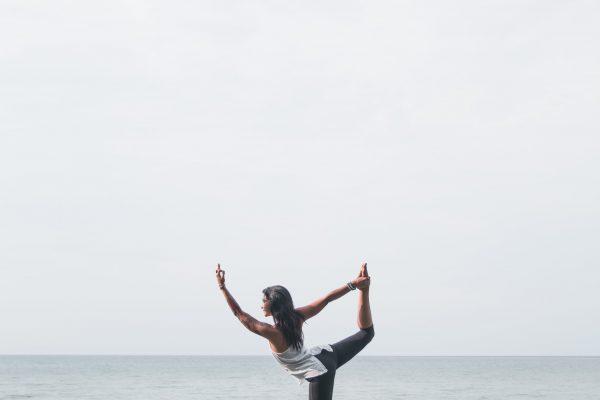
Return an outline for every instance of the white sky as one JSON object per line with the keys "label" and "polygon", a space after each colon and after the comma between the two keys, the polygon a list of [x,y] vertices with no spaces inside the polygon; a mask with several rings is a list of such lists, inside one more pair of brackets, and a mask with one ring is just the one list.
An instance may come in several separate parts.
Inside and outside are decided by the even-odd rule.
{"label": "white sky", "polygon": [[[219,261],[227,272],[227,284],[243,309],[264,321],[259,308],[263,287],[279,283],[289,288],[298,307],[349,281],[367,260],[373,281],[371,294],[376,337],[361,355],[600,355],[600,257],[598,248],[600,220],[600,4],[596,1],[286,1],[1,1],[0,7],[0,353],[169,354],[269,354],[267,341],[247,331],[231,314],[215,283],[214,268]],[[307,345],[333,343],[356,331],[357,293],[353,292],[327,307],[305,330]]]}

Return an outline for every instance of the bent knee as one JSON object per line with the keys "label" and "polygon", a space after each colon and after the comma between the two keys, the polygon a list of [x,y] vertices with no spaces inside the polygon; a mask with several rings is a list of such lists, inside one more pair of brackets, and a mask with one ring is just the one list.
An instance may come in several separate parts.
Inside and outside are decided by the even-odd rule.
{"label": "bent knee", "polygon": [[367,328],[362,328],[361,330],[364,334],[364,339],[368,344],[373,338],[375,333],[374,330],[374,326],[372,325],[371,327]]}

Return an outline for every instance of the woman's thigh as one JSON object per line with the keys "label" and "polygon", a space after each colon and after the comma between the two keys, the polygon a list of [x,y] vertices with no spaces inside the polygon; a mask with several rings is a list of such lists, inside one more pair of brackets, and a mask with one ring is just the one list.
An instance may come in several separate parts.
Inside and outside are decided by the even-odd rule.
{"label": "woman's thigh", "polygon": [[339,368],[355,356],[371,341],[374,336],[374,326],[372,325],[371,327],[362,329],[350,336],[336,343],[331,345],[336,356],[336,362],[337,360],[336,368]]}

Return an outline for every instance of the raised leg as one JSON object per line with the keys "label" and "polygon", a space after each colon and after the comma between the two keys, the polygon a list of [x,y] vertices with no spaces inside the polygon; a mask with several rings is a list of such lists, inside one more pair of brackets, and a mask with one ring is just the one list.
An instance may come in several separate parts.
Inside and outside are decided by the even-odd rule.
{"label": "raised leg", "polygon": [[[364,329],[372,326],[373,324],[370,306],[369,294],[370,284],[363,288],[359,289],[360,291],[358,303],[358,318],[357,322],[360,329]],[[361,269],[359,273],[359,277],[368,277],[367,264],[365,263],[361,265]]]}
{"label": "raised leg", "polygon": [[334,351],[337,363],[337,368],[339,368],[359,353],[374,337],[374,327],[372,326],[360,330],[351,336],[331,345]]}
{"label": "raised leg", "polygon": [[[369,283],[360,289],[359,298],[358,325],[360,330],[351,336],[332,345],[337,361],[337,368],[339,368],[351,359],[363,349],[374,337],[374,328],[371,314],[369,298],[369,290],[370,280]],[[359,277],[368,277],[366,263],[362,265]]]}

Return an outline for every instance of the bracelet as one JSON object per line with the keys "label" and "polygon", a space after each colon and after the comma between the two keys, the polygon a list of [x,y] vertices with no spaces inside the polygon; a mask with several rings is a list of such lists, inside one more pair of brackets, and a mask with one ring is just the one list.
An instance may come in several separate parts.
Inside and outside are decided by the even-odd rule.
{"label": "bracelet", "polygon": [[357,287],[353,285],[351,281],[350,281],[347,283],[347,287],[351,290],[355,290],[356,288]]}
{"label": "bracelet", "polygon": [[223,290],[225,287],[224,283],[223,285],[219,285],[220,290]]}

